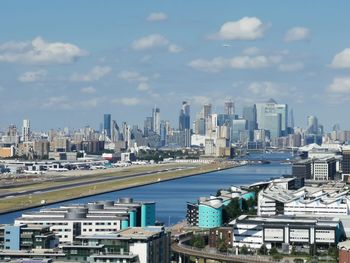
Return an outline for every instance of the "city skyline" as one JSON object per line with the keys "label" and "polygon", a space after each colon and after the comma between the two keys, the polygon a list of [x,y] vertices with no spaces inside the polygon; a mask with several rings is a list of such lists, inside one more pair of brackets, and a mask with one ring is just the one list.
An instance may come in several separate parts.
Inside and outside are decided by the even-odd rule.
{"label": "city skyline", "polygon": [[[0,94],[3,99],[1,110],[0,127],[5,128],[15,120],[18,126],[22,119],[30,119],[34,127],[41,129],[67,127],[98,126],[104,113],[111,113],[118,122],[126,121],[142,125],[146,113],[156,104],[162,111],[162,119],[169,120],[175,127],[178,121],[178,105],[183,101],[190,102],[192,113],[198,112],[203,103],[210,102],[215,107],[212,111],[221,112],[225,100],[232,99],[238,109],[251,104],[273,98],[280,103],[285,103],[294,109],[294,119],[296,126],[305,126],[306,116],[315,115],[328,131],[335,124],[339,123],[342,129],[349,129],[350,125],[346,121],[346,104],[350,100],[349,70],[350,64],[349,37],[341,32],[347,31],[347,2],[341,1],[336,5],[324,2],[318,4],[317,13],[313,3],[303,3],[296,6],[294,2],[278,3],[271,1],[225,1],[220,5],[205,1],[186,2],[154,1],[149,4],[141,2],[137,6],[130,2],[107,2],[101,3],[80,1],[55,3],[4,1],[0,12],[1,22],[0,51]],[[240,30],[238,25],[245,25],[246,30]],[[329,23],[325,17],[333,17]]]}

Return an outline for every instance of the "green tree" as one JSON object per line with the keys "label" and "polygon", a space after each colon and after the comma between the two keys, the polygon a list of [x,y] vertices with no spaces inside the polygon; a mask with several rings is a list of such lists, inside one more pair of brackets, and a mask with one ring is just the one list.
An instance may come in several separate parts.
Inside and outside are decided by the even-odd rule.
{"label": "green tree", "polygon": [[249,252],[247,247],[245,246],[247,245],[243,245],[241,249],[240,250],[240,254],[247,255]]}
{"label": "green tree", "polygon": [[218,239],[216,246],[218,251],[223,252],[227,252],[228,247],[227,246],[226,242],[222,239]]}
{"label": "green tree", "polygon": [[328,249],[328,255],[336,259],[338,258],[338,253],[339,255],[338,249],[334,246],[330,246]]}
{"label": "green tree", "polygon": [[205,247],[205,243],[203,237],[197,234],[198,235],[193,235],[190,242],[191,246],[198,248],[203,248]]}
{"label": "green tree", "polygon": [[258,250],[258,254],[261,255],[267,255],[268,253],[268,252],[267,248],[265,244],[263,244]]}
{"label": "green tree", "polygon": [[272,247],[270,250],[270,255],[274,255],[279,253],[277,249],[275,248],[277,247]]}
{"label": "green tree", "polygon": [[238,198],[233,198],[228,205],[223,208],[223,222],[225,223],[230,221],[236,218],[242,214],[242,209],[241,211],[240,203]]}

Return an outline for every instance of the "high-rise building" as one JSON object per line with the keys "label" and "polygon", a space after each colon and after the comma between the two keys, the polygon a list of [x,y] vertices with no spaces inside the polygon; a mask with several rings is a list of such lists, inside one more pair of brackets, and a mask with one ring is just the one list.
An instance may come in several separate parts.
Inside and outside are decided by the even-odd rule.
{"label": "high-rise building", "polygon": [[204,104],[203,107],[202,112],[203,110],[203,118],[205,118],[205,119],[211,115],[212,113],[212,105],[210,104]]}
{"label": "high-rise building", "polygon": [[233,124],[232,127],[231,138],[232,142],[243,142],[242,139],[242,135],[247,129],[247,120],[243,119],[232,120]]}
{"label": "high-rise building", "polygon": [[183,101],[182,104],[182,109],[180,110],[179,121],[179,130],[184,131],[182,130],[190,129],[190,106],[187,101]]}
{"label": "high-rise building", "polygon": [[121,136],[119,127],[116,121],[114,119],[112,122],[112,131],[111,138],[112,142],[116,142],[120,140],[122,136]]}
{"label": "high-rise building", "polygon": [[152,114],[152,131],[157,134],[160,135],[160,109],[155,107],[154,109],[153,107]]}
{"label": "high-rise building", "polygon": [[163,119],[160,123],[160,134],[161,146],[166,146],[168,141],[167,139],[170,127],[170,125],[169,121],[165,121]]}
{"label": "high-rise building", "polygon": [[104,114],[104,120],[103,127],[105,134],[109,138],[111,138],[111,114]]}
{"label": "high-rise building", "polygon": [[276,136],[287,135],[288,113],[288,104],[279,104],[271,98],[270,100],[264,103],[256,103],[257,120],[258,128],[270,131],[270,138],[274,138]]}
{"label": "high-rise building", "polygon": [[23,121],[22,132],[22,139],[25,143],[26,142],[30,140],[30,121],[28,119],[24,119]]}
{"label": "high-rise building", "polygon": [[235,113],[234,103],[231,99],[226,101],[225,100],[224,109],[224,114],[230,115],[234,115]]}
{"label": "high-rise building", "polygon": [[313,134],[317,135],[318,133],[318,120],[316,116],[308,116],[307,119],[307,128],[306,130],[307,134]]}
{"label": "high-rise building", "polygon": [[290,111],[289,121],[290,119],[289,127],[294,128],[295,125],[294,120],[294,113],[292,108]]}
{"label": "high-rise building", "polygon": [[257,123],[256,110],[256,106],[254,105],[250,106],[244,106],[243,109],[243,120],[244,118],[247,122],[247,128],[249,135],[249,139],[251,142],[254,138],[254,130],[258,129],[257,128]]}
{"label": "high-rise building", "polygon": [[144,122],[144,136],[148,137],[150,133],[151,131],[152,133],[153,119],[152,117],[146,117],[145,121]]}

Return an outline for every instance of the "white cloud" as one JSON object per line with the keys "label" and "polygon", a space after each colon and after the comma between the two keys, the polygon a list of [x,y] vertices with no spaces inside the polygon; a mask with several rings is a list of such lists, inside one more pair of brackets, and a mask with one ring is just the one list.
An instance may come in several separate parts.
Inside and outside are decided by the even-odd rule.
{"label": "white cloud", "polygon": [[211,102],[211,98],[206,96],[193,96],[191,100],[192,103],[194,104],[201,105],[206,104]]}
{"label": "white cloud", "polygon": [[75,73],[70,77],[71,81],[75,81],[88,82],[96,81],[100,79],[111,72],[111,68],[107,66],[95,66],[95,67],[91,69],[88,73],[84,74]]}
{"label": "white cloud", "polygon": [[47,42],[40,37],[37,37],[30,42],[8,42],[0,45],[0,62],[20,63],[25,64],[37,64],[41,65],[46,64],[67,64],[73,62],[80,57],[88,55],[88,53],[77,46],[69,43],[55,42]]}
{"label": "white cloud", "polygon": [[265,97],[263,98],[270,97],[280,97],[281,93],[281,91],[279,87],[274,83],[268,81],[265,81],[261,82],[253,82],[248,85],[248,91],[257,97]]}
{"label": "white cloud", "polygon": [[250,47],[245,49],[244,49],[242,53],[245,55],[250,55],[250,56],[254,55],[258,55],[260,53],[260,49],[256,47]]}
{"label": "white cloud", "polygon": [[241,69],[254,69],[265,68],[270,66],[279,62],[281,58],[278,56],[268,56],[261,55],[257,56],[239,56],[228,59],[221,57],[216,57],[211,60],[199,59],[191,61],[188,65],[193,68],[199,70],[210,72],[218,72],[226,68]]}
{"label": "white cloud", "polygon": [[254,40],[263,37],[266,26],[262,23],[260,19],[255,17],[244,17],[237,21],[229,21],[223,24],[220,29],[218,33],[211,37],[215,39],[232,40]]}
{"label": "white cloud", "polygon": [[154,12],[150,14],[146,19],[147,21],[154,22],[163,21],[168,19],[168,18],[167,14],[166,14],[162,12]]}
{"label": "white cloud", "polygon": [[73,108],[71,103],[67,97],[63,96],[53,96],[55,97],[50,97],[46,99],[46,100],[42,105],[41,107],[46,109],[53,110],[68,110]]}
{"label": "white cloud", "polygon": [[131,44],[131,47],[135,50],[143,50],[155,48],[168,46],[169,44],[169,40],[163,36],[158,34],[152,34],[147,36],[146,36],[136,40]]}
{"label": "white cloud", "polygon": [[310,38],[310,31],[308,28],[302,27],[295,27],[288,30],[284,38],[285,43],[286,42],[290,42],[297,41],[306,40]]}
{"label": "white cloud", "polygon": [[94,87],[90,86],[89,87],[85,87],[80,89],[81,92],[87,94],[92,94],[96,93],[96,89]]}
{"label": "white cloud", "polygon": [[140,91],[146,91],[150,89],[150,87],[148,83],[142,82],[137,86],[137,89]]}
{"label": "white cloud", "polygon": [[141,101],[137,98],[133,97],[126,97],[122,98],[113,100],[113,103],[118,104],[122,104],[126,106],[134,106],[140,104]]}
{"label": "white cloud", "polygon": [[168,51],[172,53],[178,53],[183,51],[184,50],[180,47],[174,44],[170,44],[168,47]]}
{"label": "white cloud", "polygon": [[350,77],[338,77],[334,78],[332,83],[328,86],[327,91],[331,93],[340,94],[346,94],[350,93]]}
{"label": "white cloud", "polygon": [[83,101],[80,102],[80,105],[85,108],[93,108],[97,107],[99,100],[98,98],[95,98],[91,99]]}
{"label": "white cloud", "polygon": [[35,71],[32,71],[26,72],[19,76],[18,79],[19,81],[24,82],[33,82],[42,81],[45,77],[47,73],[46,70],[39,70]]}
{"label": "white cloud", "polygon": [[304,64],[300,62],[294,62],[296,63],[284,64],[280,64],[279,66],[279,70],[283,72],[295,72],[300,71],[304,69]]}
{"label": "white cloud", "polygon": [[143,76],[139,73],[135,71],[131,71],[123,70],[125,71],[121,71],[118,75],[118,79],[119,78],[129,82],[147,82],[149,78],[145,76]]}
{"label": "white cloud", "polygon": [[132,42],[131,47],[134,50],[139,51],[158,48],[166,48],[169,52],[173,53],[177,53],[182,51],[182,48],[172,43],[166,38],[163,36],[159,34],[152,34],[138,39]]}
{"label": "white cloud", "polygon": [[331,64],[331,67],[336,68],[349,68],[350,66],[350,48],[347,48],[345,49],[339,53],[335,55]]}

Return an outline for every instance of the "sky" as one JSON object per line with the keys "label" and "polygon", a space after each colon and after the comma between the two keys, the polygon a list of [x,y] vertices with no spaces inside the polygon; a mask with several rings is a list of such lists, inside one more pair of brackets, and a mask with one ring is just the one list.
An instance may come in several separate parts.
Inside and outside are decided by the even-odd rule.
{"label": "sky", "polygon": [[98,128],[103,119],[103,113],[110,113],[115,121],[142,125],[145,117],[150,115],[154,105],[160,108],[162,119],[171,121],[173,127],[178,127],[178,115],[183,99],[191,103],[191,116],[193,121],[203,103],[212,103],[215,112],[223,112],[223,102],[231,98],[236,104],[236,112],[240,115],[242,106],[264,101],[273,98],[280,103],[287,103],[294,112],[295,124],[305,128],[307,115],[315,115],[328,131],[337,123],[344,129],[350,129],[348,119],[350,96],[350,36],[349,1],[256,0],[216,1],[163,0],[135,1],[88,1],[84,0],[36,1],[3,0],[0,4],[0,127],[4,129],[12,122],[20,127],[23,119],[29,119],[34,130],[65,127],[76,128],[88,125]]}

